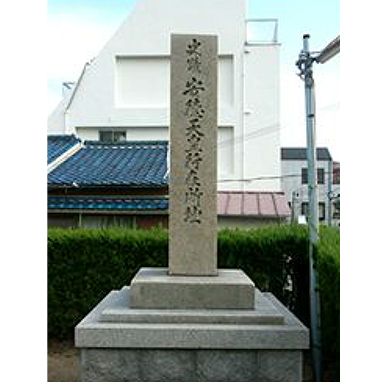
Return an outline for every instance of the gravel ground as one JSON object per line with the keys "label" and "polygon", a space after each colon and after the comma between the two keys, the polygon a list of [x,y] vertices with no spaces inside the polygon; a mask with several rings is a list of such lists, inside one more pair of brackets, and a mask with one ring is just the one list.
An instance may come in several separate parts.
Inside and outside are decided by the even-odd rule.
{"label": "gravel ground", "polygon": [[[66,341],[62,342],[56,341],[49,341],[48,346],[48,382],[79,382],[79,353],[78,349],[74,348],[72,341]],[[305,355],[304,370],[304,375],[303,382],[313,382],[312,374],[308,354]],[[329,382],[329,380],[325,377],[325,381]]]}
{"label": "gravel ground", "polygon": [[48,345],[48,382],[79,382],[79,353],[78,349],[74,348],[72,341],[61,342],[55,341],[50,341]]}

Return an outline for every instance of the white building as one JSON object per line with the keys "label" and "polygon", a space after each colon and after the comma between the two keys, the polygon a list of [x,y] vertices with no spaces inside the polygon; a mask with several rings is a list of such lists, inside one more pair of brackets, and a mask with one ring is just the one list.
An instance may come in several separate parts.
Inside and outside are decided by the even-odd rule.
{"label": "white building", "polygon": [[[281,148],[282,188],[292,211],[292,215],[296,221],[299,216],[308,216],[308,174],[307,169],[308,165],[307,161],[306,148],[299,148],[294,147],[290,148]],[[338,168],[338,176],[333,176],[335,171],[333,167],[333,161],[328,148],[317,148],[316,162],[317,174],[317,189],[318,199],[319,219],[321,223],[327,224],[329,220],[329,214],[331,214],[331,221],[332,225],[339,225],[340,220],[339,211],[336,207],[335,201],[340,195],[339,172]]]}
{"label": "white building", "polygon": [[[219,190],[261,190],[280,191],[280,181],[276,178],[263,182],[257,181],[243,182],[242,179],[280,175],[279,58],[279,45],[277,41],[277,20],[246,20],[246,0],[139,0],[134,10],[93,60],[86,65],[73,89],[60,103],[48,118],[48,134],[75,134],[83,140],[167,140],[169,136],[169,65],[170,37],[171,33],[194,34],[213,34],[218,36],[219,56],[218,86],[219,125],[218,136]],[[268,24],[272,27],[271,37],[261,41],[254,41],[256,35],[250,35],[255,28],[260,38],[260,32],[268,30]]]}

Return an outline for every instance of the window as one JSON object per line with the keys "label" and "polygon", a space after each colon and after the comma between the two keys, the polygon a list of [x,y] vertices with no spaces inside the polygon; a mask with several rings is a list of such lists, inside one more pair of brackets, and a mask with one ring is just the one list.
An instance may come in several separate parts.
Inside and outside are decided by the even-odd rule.
{"label": "window", "polygon": [[301,207],[301,214],[307,217],[309,215],[309,211],[308,204],[307,202],[302,202]]}
{"label": "window", "polygon": [[334,206],[333,217],[335,219],[340,219],[340,195],[338,195],[338,197],[334,200],[333,205]]}
{"label": "window", "polygon": [[102,142],[108,142],[106,143],[113,142],[119,142],[126,141],[126,131],[116,131],[110,130],[104,131],[106,130],[102,131],[99,131],[99,140]]}
{"label": "window", "polygon": [[302,168],[302,184],[308,184],[308,173],[307,168]]}
{"label": "window", "polygon": [[[321,221],[325,220],[325,203],[323,202],[319,202],[318,207],[319,216],[319,220]],[[308,219],[309,213],[309,203],[307,202],[302,202],[301,207],[301,214],[307,217]]]}
{"label": "window", "polygon": [[122,227],[135,228],[135,216],[127,215],[110,215],[88,214],[83,214],[79,226],[81,228],[101,228],[118,227]]}
{"label": "window", "polygon": [[341,168],[337,167],[335,169],[334,167],[333,174],[333,184],[340,184],[340,169]]}
{"label": "window", "polygon": [[324,221],[325,219],[325,203],[323,202],[319,202],[318,208],[319,210],[319,219],[320,221]]}
{"label": "window", "polygon": [[317,180],[318,184],[323,184],[325,183],[324,179],[325,175],[324,168],[318,168],[317,171]]}
{"label": "window", "polygon": [[[325,173],[324,168],[318,168],[317,171],[317,183],[319,184],[323,184],[326,182],[324,181]],[[301,173],[302,180],[302,184],[308,184],[308,169],[306,168],[302,168],[302,175]]]}

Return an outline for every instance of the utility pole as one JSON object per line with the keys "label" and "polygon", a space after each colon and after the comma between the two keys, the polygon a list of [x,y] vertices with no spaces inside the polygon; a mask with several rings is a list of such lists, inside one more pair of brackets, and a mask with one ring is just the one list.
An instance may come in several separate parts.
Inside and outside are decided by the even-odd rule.
{"label": "utility pole", "polygon": [[309,40],[310,36],[307,34],[303,36],[303,48],[296,64],[300,70],[300,76],[304,82],[305,86],[306,127],[307,139],[308,180],[309,209],[309,219],[308,223],[310,235],[309,246],[310,286],[310,331],[313,369],[315,382],[322,382],[321,349],[320,301],[319,291],[317,287],[316,246],[317,247],[319,236],[318,230],[319,226],[317,190],[316,153],[315,118],[315,108],[314,83],[312,67],[314,60],[309,50]]}
{"label": "utility pole", "polygon": [[305,86],[306,118],[307,142],[308,178],[309,200],[309,227],[310,235],[309,252],[310,274],[310,329],[311,339],[312,359],[315,382],[322,382],[321,345],[320,297],[317,280],[316,255],[316,249],[319,237],[319,226],[316,173],[316,155],[315,132],[315,108],[314,85],[312,66],[314,62],[324,64],[340,52],[340,36],[331,41],[323,50],[314,55],[309,49],[309,40],[310,36],[307,34],[303,36],[303,48],[299,55],[299,58],[296,64],[300,71],[299,75],[304,82]]}

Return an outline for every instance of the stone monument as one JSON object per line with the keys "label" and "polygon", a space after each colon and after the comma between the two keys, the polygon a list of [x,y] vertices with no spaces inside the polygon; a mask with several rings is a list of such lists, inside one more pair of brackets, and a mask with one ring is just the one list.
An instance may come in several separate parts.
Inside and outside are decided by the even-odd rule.
{"label": "stone monument", "polygon": [[141,268],[129,285],[107,295],[75,328],[75,345],[81,349],[81,378],[82,382],[101,381],[167,381],[171,382],[218,381],[226,382],[271,381],[302,382],[302,350],[308,347],[309,332],[272,294],[260,292],[241,269],[217,269],[217,72],[217,37],[205,35],[171,35],[171,65],[170,138],[171,150],[169,225],[169,268]]}
{"label": "stone monument", "polygon": [[196,36],[178,35],[172,37],[171,48],[170,150],[171,154],[170,168],[169,237],[169,274],[174,275],[201,276],[213,276],[217,275],[217,144],[217,40],[215,36],[200,37]]}

